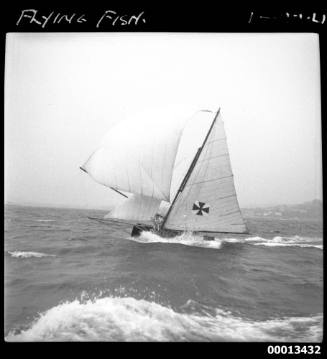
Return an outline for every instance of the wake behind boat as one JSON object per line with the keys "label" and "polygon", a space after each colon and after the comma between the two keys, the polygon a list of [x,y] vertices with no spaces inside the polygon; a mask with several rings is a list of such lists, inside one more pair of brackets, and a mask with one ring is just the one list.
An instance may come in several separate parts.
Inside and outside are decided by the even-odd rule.
{"label": "wake behind boat", "polygon": [[119,223],[128,224],[132,227],[131,236],[139,236],[144,231],[151,231],[163,237],[173,237],[184,232],[190,232],[207,240],[213,239],[223,233],[233,233],[246,234],[248,230],[241,213],[237,199],[224,127],[219,108],[217,112],[202,110],[212,117],[210,128],[185,171],[175,180],[179,184],[172,196],[172,179],[177,166],[175,162],[184,128],[178,124],[162,128],[153,121],[141,126],[132,122],[121,123],[110,131],[101,145],[80,168],[87,173],[97,182],[110,188],[125,198],[123,202],[115,207],[103,218],[90,218],[101,223]]}

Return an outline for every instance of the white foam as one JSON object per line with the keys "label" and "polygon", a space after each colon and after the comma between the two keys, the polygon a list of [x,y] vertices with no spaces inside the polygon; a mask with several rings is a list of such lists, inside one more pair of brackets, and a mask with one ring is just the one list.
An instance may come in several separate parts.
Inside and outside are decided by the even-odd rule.
{"label": "white foam", "polygon": [[323,246],[321,245],[310,244],[292,243],[281,243],[271,242],[267,242],[265,243],[256,243],[253,245],[258,245],[270,247],[295,247],[310,248],[314,248],[323,249]]}
{"label": "white foam", "polygon": [[318,243],[322,243],[322,239],[320,238],[314,238],[295,236],[289,237],[285,237],[277,236],[270,240],[266,240],[259,243],[253,243],[254,245],[258,245],[270,247],[293,247],[310,248],[314,248],[323,249],[323,245],[321,244],[316,244]]}
{"label": "white foam", "polygon": [[56,220],[48,219],[40,219],[35,221],[42,222],[52,222]]}
{"label": "white foam", "polygon": [[169,238],[165,238],[151,232],[143,231],[139,237],[130,237],[127,239],[142,243],[173,243],[191,246],[215,249],[221,249],[224,243],[237,243],[253,245],[259,245],[269,247],[274,247],[283,246],[288,247],[315,248],[322,249],[323,247],[321,238],[302,237],[298,236],[285,237],[277,236],[271,239],[267,239],[259,236],[243,238],[215,238],[209,241],[203,240],[202,236],[193,235],[192,233],[186,232],[179,236]]}
{"label": "white foam", "polygon": [[56,255],[47,254],[38,252],[28,251],[8,251],[8,252],[12,257],[19,258],[26,258],[35,257],[39,258],[44,257],[52,257]]}
{"label": "white foam", "polygon": [[318,342],[322,340],[322,315],[317,315],[310,317],[292,317],[261,321],[254,321],[236,316],[217,308],[212,315],[178,313],[172,309],[153,302],[131,298],[107,297],[84,301],[76,300],[57,305],[44,313],[29,326],[29,328],[18,333],[11,332],[6,336],[6,341],[124,341],[290,341],[294,342],[301,341]]}
{"label": "white foam", "polygon": [[188,246],[202,247],[216,249],[220,249],[222,244],[221,240],[216,238],[209,241],[203,240],[202,236],[197,236],[190,233],[186,232],[178,236],[170,238],[165,238],[151,232],[145,231],[141,233],[140,237],[130,237],[129,239],[139,242],[144,243],[173,243],[180,244]]}

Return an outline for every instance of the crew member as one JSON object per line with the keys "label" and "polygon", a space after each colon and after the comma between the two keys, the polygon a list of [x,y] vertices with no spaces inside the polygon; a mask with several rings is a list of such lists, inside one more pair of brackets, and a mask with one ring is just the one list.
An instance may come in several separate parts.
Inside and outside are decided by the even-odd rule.
{"label": "crew member", "polygon": [[161,228],[162,223],[164,219],[160,214],[155,214],[154,219],[154,228],[156,232],[159,232]]}

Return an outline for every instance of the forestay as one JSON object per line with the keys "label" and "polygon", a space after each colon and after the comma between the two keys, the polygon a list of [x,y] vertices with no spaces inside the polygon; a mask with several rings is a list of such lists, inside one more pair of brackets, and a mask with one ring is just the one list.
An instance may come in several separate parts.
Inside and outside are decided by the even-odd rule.
{"label": "forestay", "polygon": [[193,169],[183,189],[179,194],[168,215],[164,227],[168,229],[188,231],[230,232],[243,233],[247,231],[246,227],[241,214],[236,195],[224,127],[220,113],[216,119],[212,126],[205,143]]}
{"label": "forestay", "polygon": [[134,121],[123,121],[114,127],[106,136],[102,144],[90,157],[82,167],[94,180],[103,185],[127,192],[150,197],[162,200],[170,201],[170,190],[173,167],[183,126],[182,122],[168,122],[159,123],[154,120]]}

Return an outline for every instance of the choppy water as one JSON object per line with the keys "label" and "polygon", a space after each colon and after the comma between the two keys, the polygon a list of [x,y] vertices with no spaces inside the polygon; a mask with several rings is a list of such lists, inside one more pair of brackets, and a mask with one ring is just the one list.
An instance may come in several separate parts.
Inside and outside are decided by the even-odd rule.
{"label": "choppy water", "polygon": [[165,239],[151,233],[145,233],[139,238],[131,238],[126,226],[117,224],[107,226],[88,220],[86,216],[103,216],[104,212],[79,210],[5,206],[5,335],[7,341],[70,341],[74,340],[99,341],[311,341],[318,342],[322,340],[323,259],[322,222],[302,222],[282,220],[247,219],[251,235],[244,236],[228,235],[212,241],[206,241],[188,234],[170,239]]}

